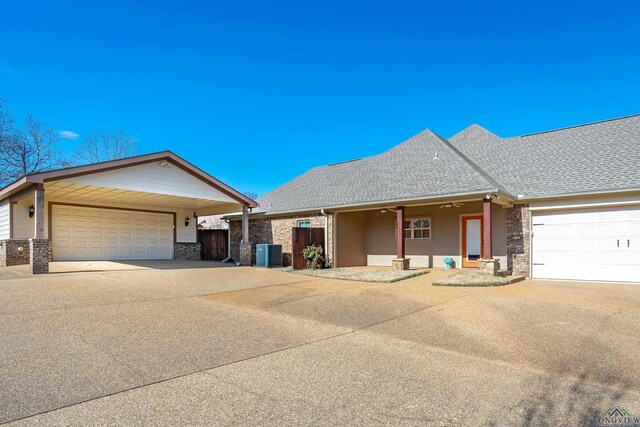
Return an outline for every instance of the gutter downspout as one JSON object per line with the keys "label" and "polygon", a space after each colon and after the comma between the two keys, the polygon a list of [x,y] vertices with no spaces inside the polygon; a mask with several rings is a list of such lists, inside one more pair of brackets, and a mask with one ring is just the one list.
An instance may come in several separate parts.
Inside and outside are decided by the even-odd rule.
{"label": "gutter downspout", "polygon": [[[325,246],[328,246],[328,219],[329,215],[325,212],[324,208],[320,208],[320,212],[324,217],[324,234]],[[328,267],[328,257],[325,257],[325,268]],[[325,247],[325,251],[326,253],[326,249]],[[333,249],[332,252],[333,254]]]}

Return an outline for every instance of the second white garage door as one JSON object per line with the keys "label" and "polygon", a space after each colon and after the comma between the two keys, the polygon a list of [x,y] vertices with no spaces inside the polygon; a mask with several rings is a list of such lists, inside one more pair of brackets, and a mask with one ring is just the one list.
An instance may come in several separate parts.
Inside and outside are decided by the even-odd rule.
{"label": "second white garage door", "polygon": [[624,208],[603,208],[583,210],[544,212],[533,212],[532,217],[532,278],[630,282],[640,282],[640,207],[626,207]]}
{"label": "second white garage door", "polygon": [[58,205],[53,205],[51,215],[53,260],[57,261],[68,260],[124,260],[173,259],[173,215],[171,214]]}

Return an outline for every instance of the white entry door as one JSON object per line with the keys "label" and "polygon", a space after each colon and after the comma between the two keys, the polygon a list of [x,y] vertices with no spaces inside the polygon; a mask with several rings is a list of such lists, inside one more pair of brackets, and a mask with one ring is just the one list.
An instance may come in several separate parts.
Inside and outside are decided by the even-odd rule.
{"label": "white entry door", "polygon": [[548,212],[534,212],[532,216],[532,278],[630,282],[640,282],[640,207],[624,207]]}
{"label": "white entry door", "polygon": [[54,261],[71,260],[124,260],[173,259],[173,214],[108,209],[60,205],[53,204],[51,213],[52,217],[52,252]]}

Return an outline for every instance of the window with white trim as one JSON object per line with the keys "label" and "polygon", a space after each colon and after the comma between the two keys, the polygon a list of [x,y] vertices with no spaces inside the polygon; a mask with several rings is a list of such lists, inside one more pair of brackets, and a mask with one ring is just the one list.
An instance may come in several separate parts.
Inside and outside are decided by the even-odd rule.
{"label": "window with white trim", "polygon": [[311,228],[311,225],[310,220],[298,220],[297,223],[297,227],[302,228]]}
{"label": "window with white trim", "polygon": [[419,218],[413,218],[405,219],[404,224],[404,235],[405,239],[431,239],[431,217],[421,217]]}

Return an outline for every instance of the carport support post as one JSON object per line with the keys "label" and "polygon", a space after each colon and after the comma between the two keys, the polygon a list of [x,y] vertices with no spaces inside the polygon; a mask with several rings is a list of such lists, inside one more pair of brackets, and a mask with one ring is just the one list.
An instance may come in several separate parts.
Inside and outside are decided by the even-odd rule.
{"label": "carport support post", "polygon": [[243,206],[242,217],[242,239],[240,245],[240,263],[243,265],[251,265],[251,244],[249,238],[249,212],[247,206]]}
{"label": "carport support post", "polygon": [[30,265],[32,274],[45,274],[49,272],[49,262],[50,258],[49,245],[49,240],[45,238],[44,229],[44,184],[37,184],[35,192],[34,215],[34,238],[29,240],[30,244]]}

